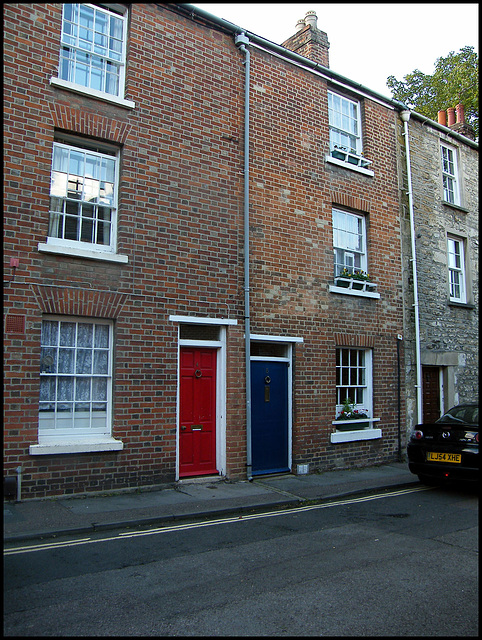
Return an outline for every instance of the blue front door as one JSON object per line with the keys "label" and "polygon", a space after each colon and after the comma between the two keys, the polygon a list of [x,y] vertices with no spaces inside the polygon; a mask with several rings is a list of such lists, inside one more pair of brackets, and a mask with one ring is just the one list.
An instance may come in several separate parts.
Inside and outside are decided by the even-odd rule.
{"label": "blue front door", "polygon": [[252,452],[252,474],[256,475],[289,471],[288,450],[288,362],[259,361],[251,361],[251,430]]}

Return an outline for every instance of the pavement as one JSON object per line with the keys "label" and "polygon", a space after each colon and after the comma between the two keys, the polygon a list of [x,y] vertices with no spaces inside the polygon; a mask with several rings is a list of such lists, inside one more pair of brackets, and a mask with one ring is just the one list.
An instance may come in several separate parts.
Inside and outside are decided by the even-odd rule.
{"label": "pavement", "polygon": [[186,479],[151,490],[133,490],[122,492],[31,500],[4,502],[4,543],[75,534],[84,534],[103,530],[168,523],[174,520],[208,518],[237,513],[260,511],[299,505],[310,501],[315,503],[366,492],[380,491],[419,484],[418,478],[410,472],[406,462],[395,462],[386,464],[356,469],[338,470],[302,475],[287,474],[268,476],[257,476],[251,481],[230,481],[214,476],[199,479]]}

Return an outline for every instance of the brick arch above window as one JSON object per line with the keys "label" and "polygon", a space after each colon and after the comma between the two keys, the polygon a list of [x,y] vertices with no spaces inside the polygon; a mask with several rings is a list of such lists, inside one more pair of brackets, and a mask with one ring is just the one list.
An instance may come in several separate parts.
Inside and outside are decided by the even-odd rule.
{"label": "brick arch above window", "polygon": [[119,144],[124,144],[130,131],[131,125],[127,122],[120,121],[97,114],[56,103],[50,105],[54,128],[61,129],[94,138],[102,139]]}
{"label": "brick arch above window", "polygon": [[332,203],[335,205],[340,205],[350,209],[367,212],[370,212],[371,208],[371,204],[369,200],[347,194],[343,192],[332,192],[331,195]]}
{"label": "brick arch above window", "polygon": [[375,336],[359,334],[355,334],[335,333],[334,338],[335,345],[338,347],[351,347],[355,348],[359,347],[366,348],[373,348],[375,345]]}
{"label": "brick arch above window", "polygon": [[59,315],[70,315],[110,319],[114,319],[118,317],[127,298],[127,294],[105,291],[67,287],[58,287],[33,284],[32,289],[40,309],[44,313]]}

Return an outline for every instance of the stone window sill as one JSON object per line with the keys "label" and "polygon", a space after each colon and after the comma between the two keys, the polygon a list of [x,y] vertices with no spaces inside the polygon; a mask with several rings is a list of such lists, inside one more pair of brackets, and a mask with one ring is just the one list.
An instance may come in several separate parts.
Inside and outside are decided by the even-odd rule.
{"label": "stone window sill", "polygon": [[443,200],[442,203],[446,206],[454,209],[461,212],[465,213],[469,213],[469,210],[466,208],[456,204]]}
{"label": "stone window sill", "polygon": [[[332,444],[367,440],[378,439],[382,437],[382,430],[378,428],[370,428],[361,430],[345,431],[334,432],[330,434],[330,440]],[[370,419],[370,422],[373,422],[380,419]],[[336,425],[336,422],[332,423]]]}
{"label": "stone window sill", "polygon": [[349,289],[329,284],[329,292],[334,293],[346,295],[356,296],[363,297],[367,298],[380,299],[380,294],[376,292],[365,291],[359,290]]}
{"label": "stone window sill", "polygon": [[128,263],[128,256],[123,254],[117,254],[109,252],[99,251],[91,250],[93,249],[67,247],[62,245],[58,245],[53,242],[49,242],[45,243],[38,243],[38,251],[41,252],[57,254],[67,256],[84,258],[119,263]]}
{"label": "stone window sill", "polygon": [[361,167],[351,164],[343,160],[327,155],[325,158],[326,162],[330,163],[361,174],[372,177],[375,175],[374,171]]}
{"label": "stone window sill", "polygon": [[464,303],[450,300],[448,303],[451,307],[465,308],[471,310],[475,309],[475,305],[470,303]]}
{"label": "stone window sill", "polygon": [[50,84],[55,87],[63,89],[92,98],[104,101],[124,108],[133,109],[136,107],[135,102],[121,98],[93,89],[88,88],[56,77],[50,77]]}
{"label": "stone window sill", "polygon": [[124,445],[122,441],[107,437],[103,438],[90,438],[86,437],[85,440],[79,438],[74,440],[58,439],[50,439],[43,441],[35,445],[30,445],[29,450],[29,455],[44,455],[67,454],[114,451],[119,451],[123,449]]}

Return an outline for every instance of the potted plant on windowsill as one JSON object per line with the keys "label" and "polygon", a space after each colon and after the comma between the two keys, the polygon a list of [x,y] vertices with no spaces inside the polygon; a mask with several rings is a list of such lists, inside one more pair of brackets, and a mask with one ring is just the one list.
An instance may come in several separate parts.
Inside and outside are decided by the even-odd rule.
{"label": "potted plant on windowsill", "polygon": [[331,152],[332,157],[345,161],[347,157],[348,151],[349,150],[345,147],[334,145],[334,147],[332,151]]}
{"label": "potted plant on windowsill", "polygon": [[372,162],[364,157],[363,153],[358,154],[355,149],[344,147],[345,146],[334,145],[333,149],[331,149],[330,154],[333,158],[337,159],[349,164],[363,168],[367,168]]}
{"label": "potted plant on windowsill", "polygon": [[335,282],[337,286],[354,290],[369,291],[374,291],[377,285],[372,282],[369,274],[360,269],[355,269],[351,271],[346,268],[344,268],[340,275],[335,277]]}
{"label": "potted plant on windowsill", "polygon": [[347,157],[347,158],[348,163],[359,166],[360,161],[360,157],[352,153],[349,153]]}
{"label": "potted plant on windowsill", "polygon": [[356,409],[354,404],[348,396],[344,401],[342,410],[335,420],[336,424],[336,429],[340,431],[348,431],[365,429],[369,427],[370,423],[368,422],[362,422],[362,420],[368,418],[368,414],[365,409],[361,410]]}

